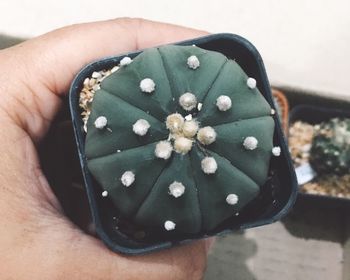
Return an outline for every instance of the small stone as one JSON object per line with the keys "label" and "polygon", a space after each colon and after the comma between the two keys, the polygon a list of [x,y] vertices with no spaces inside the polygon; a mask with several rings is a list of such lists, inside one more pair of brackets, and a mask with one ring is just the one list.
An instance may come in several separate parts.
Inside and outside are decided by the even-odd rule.
{"label": "small stone", "polygon": [[243,145],[246,150],[252,150],[256,149],[258,144],[258,140],[254,137],[252,136],[248,136],[250,137],[246,137],[243,142]]}
{"label": "small stone", "polygon": [[179,103],[182,108],[187,111],[190,111],[195,108],[197,104],[197,100],[195,95],[189,92],[185,92],[187,93],[182,94],[179,99]]}
{"label": "small stone", "polygon": [[155,149],[155,153],[156,157],[164,159],[166,159],[170,158],[173,149],[171,143],[168,141],[163,140],[158,143],[157,144]]}
{"label": "small stone", "polygon": [[225,95],[222,95],[217,98],[217,100],[216,105],[220,111],[226,111],[230,109],[232,105],[232,102],[230,97]]}
{"label": "small stone", "polygon": [[168,231],[171,231],[175,229],[176,225],[174,222],[168,220],[168,222],[167,220],[164,224],[164,228]]}
{"label": "small stone", "polygon": [[174,113],[174,114],[169,115],[166,120],[166,125],[167,129],[169,129],[171,133],[176,133],[182,130],[183,125],[184,123],[184,119],[182,115],[178,113]]}
{"label": "small stone", "polygon": [[207,126],[200,129],[199,130],[197,136],[198,141],[202,143],[204,145],[209,145],[215,141],[216,139],[216,133],[215,131],[212,127],[208,126]]}
{"label": "small stone", "polygon": [[118,148],[117,153],[120,153],[122,151],[119,149]]}
{"label": "small stone", "polygon": [[256,86],[256,80],[253,78],[249,77],[247,80],[247,85],[250,89],[254,89]]}
{"label": "small stone", "polygon": [[148,93],[152,93],[155,89],[155,84],[153,80],[149,78],[144,78],[146,79],[141,80],[140,84],[140,88],[142,92]]}
{"label": "small stone", "polygon": [[124,66],[129,65],[132,61],[132,59],[131,58],[126,56],[125,58],[124,56],[124,58],[120,60],[120,66]]}
{"label": "small stone", "polygon": [[197,57],[198,56],[192,55],[189,58],[188,56],[187,63],[188,67],[192,69],[197,69],[200,65],[200,63]]}
{"label": "small stone", "polygon": [[102,194],[103,197],[107,197],[108,196],[108,192],[107,191],[103,191]]}
{"label": "small stone", "polygon": [[142,136],[146,135],[150,127],[150,125],[148,121],[143,119],[138,119],[133,125],[133,129],[134,133],[140,136]]}
{"label": "small stone", "polygon": [[170,184],[169,189],[169,194],[177,198],[183,195],[185,191],[185,186],[180,182],[174,181],[174,182]]}
{"label": "small stone", "polygon": [[312,145],[313,144],[310,143],[306,144],[302,146],[301,147],[300,149],[302,153],[309,153],[312,147]]}
{"label": "small stone", "polygon": [[184,136],[191,138],[195,136],[196,135],[199,128],[198,122],[195,120],[191,120],[189,121],[185,121],[182,128],[182,132]]}
{"label": "small stone", "polygon": [[202,103],[198,103],[197,108],[198,111],[201,111],[203,104]]}
{"label": "small stone", "polygon": [[191,150],[192,146],[192,140],[185,137],[177,137],[174,142],[174,148],[177,153],[186,154]]}
{"label": "small stone", "polygon": [[98,72],[93,72],[92,74],[92,78],[97,79],[101,78],[102,76],[102,74]]}
{"label": "small stone", "polygon": [[104,116],[100,116],[95,120],[94,124],[97,129],[102,129],[106,127],[107,123],[107,118]]}
{"label": "small stone", "polygon": [[281,152],[281,148],[278,146],[274,147],[272,149],[272,154],[277,157],[280,156]]}
{"label": "small stone", "polygon": [[89,86],[92,88],[96,83],[96,79],[92,78],[89,80]]}
{"label": "small stone", "polygon": [[125,171],[122,176],[120,180],[121,180],[122,184],[127,187],[131,186],[134,183],[135,179],[135,174],[131,171]]}
{"label": "small stone", "polygon": [[236,205],[238,202],[238,196],[235,194],[229,194],[226,198],[226,202],[230,205]]}
{"label": "small stone", "polygon": [[116,72],[119,68],[118,66],[114,66],[111,70],[111,74],[112,73]]}
{"label": "small stone", "polygon": [[96,92],[96,91],[100,89],[100,85],[99,84],[95,84],[92,88],[92,90]]}
{"label": "small stone", "polygon": [[85,78],[84,82],[83,83],[84,86],[88,86],[89,84],[89,78]]}
{"label": "small stone", "polygon": [[216,160],[212,157],[205,157],[201,162],[201,167],[204,173],[209,174],[214,174],[216,171],[218,166]]}

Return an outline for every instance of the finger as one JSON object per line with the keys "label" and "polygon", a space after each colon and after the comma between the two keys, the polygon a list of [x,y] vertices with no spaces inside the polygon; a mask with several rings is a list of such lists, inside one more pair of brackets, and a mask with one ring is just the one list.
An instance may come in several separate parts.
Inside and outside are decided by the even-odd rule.
{"label": "finger", "polygon": [[[4,97],[1,107],[27,131],[34,140],[40,139],[47,130],[48,126],[60,107],[60,98],[56,97],[66,93],[73,78],[80,69],[88,63],[103,57],[119,54],[158,45],[174,42],[205,35],[206,32],[178,26],[139,19],[122,18],[113,20],[69,26],[49,33],[28,41],[2,52],[0,58],[3,71],[0,76],[0,81],[4,86],[3,92],[12,93]],[[15,71],[9,72],[4,69],[12,69],[16,65]]]}
{"label": "finger", "polygon": [[[60,93],[66,92],[71,81],[74,76],[83,66],[92,61],[104,57],[137,50],[205,35],[206,32],[174,25],[139,19],[124,18],[113,20],[76,25],[60,29],[40,37],[30,42],[30,48],[32,53],[31,60],[38,60],[39,68],[51,69],[51,73],[42,73],[45,77],[46,84],[53,92]],[[33,49],[37,50],[33,54]]]}

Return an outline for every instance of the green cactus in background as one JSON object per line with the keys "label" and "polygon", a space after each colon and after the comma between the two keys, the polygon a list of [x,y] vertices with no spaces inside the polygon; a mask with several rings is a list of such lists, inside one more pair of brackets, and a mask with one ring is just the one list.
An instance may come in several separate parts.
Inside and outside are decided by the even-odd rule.
{"label": "green cactus in background", "polygon": [[140,225],[155,227],[166,232],[172,230],[183,233],[195,233],[212,230],[225,220],[238,213],[259,194],[260,187],[267,181],[271,155],[279,156],[282,149],[273,146],[274,121],[272,116],[274,112],[256,87],[256,80],[248,77],[236,62],[217,52],[209,51],[193,46],[170,46],[146,49],[133,60],[127,57],[121,60],[119,70],[104,79],[92,102],[91,113],[88,121],[85,150],[88,167],[91,173],[104,190],[104,195],[110,198],[123,216]]}
{"label": "green cactus in background", "polygon": [[315,126],[313,141],[310,153],[310,163],[317,173],[322,174],[327,174],[331,173],[341,175],[343,175],[350,172],[350,119],[333,118],[327,122],[324,122],[319,125]]}

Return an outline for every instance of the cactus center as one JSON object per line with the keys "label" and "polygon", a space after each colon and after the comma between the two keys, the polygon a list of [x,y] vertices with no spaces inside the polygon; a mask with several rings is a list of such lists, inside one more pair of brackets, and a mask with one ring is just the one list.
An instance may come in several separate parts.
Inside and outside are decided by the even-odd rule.
{"label": "cactus center", "polygon": [[192,148],[193,143],[197,140],[204,145],[208,145],[215,141],[216,134],[213,128],[210,127],[200,128],[198,122],[192,118],[192,115],[188,115],[184,117],[180,113],[175,113],[169,115],[166,119],[166,126],[169,131],[169,135],[168,140],[173,142],[173,147],[176,152],[183,154],[187,154]]}

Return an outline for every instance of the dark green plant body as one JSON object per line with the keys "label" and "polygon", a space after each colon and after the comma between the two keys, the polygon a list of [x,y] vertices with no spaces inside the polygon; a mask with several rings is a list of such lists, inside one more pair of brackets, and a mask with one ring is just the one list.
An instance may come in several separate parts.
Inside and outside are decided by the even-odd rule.
{"label": "dark green plant body", "polygon": [[318,174],[327,174],[331,173],[341,175],[350,173],[350,119],[333,118],[330,121],[322,123],[316,127],[314,134],[310,157],[310,163]]}
{"label": "dark green plant body", "polygon": [[[144,50],[129,64],[122,67],[103,81],[100,89],[95,95],[88,123],[85,151],[89,170],[108,195],[122,215],[138,224],[186,233],[195,233],[212,230],[225,220],[236,214],[258,195],[261,187],[267,179],[273,144],[274,123],[269,105],[256,87],[247,84],[248,77],[235,61],[227,59],[224,55],[192,46],[166,46]],[[178,113],[185,117],[184,122],[195,121],[199,128],[210,127],[215,131],[214,140],[206,142],[198,136],[189,137],[185,135],[183,126],[175,133],[169,131],[168,116]],[[179,103],[180,97],[189,92],[195,96],[196,106],[189,110]],[[161,140],[167,142],[173,149],[170,156],[162,158],[156,151]],[[133,127],[138,120],[146,120],[150,126],[144,135],[136,134]],[[147,78],[152,79],[155,85],[154,89],[141,90],[140,82]],[[107,119],[107,125],[101,129],[96,128],[95,122],[101,115]],[[218,105],[218,98],[222,95],[228,96],[233,105],[228,109],[227,103]],[[189,67],[188,58],[195,55],[200,64],[196,67]],[[169,186],[175,182],[181,184],[173,194]],[[122,176],[129,170],[135,177],[127,177],[128,181]],[[211,162],[203,163],[206,158],[211,158]],[[211,136],[206,132],[205,137]]]}

